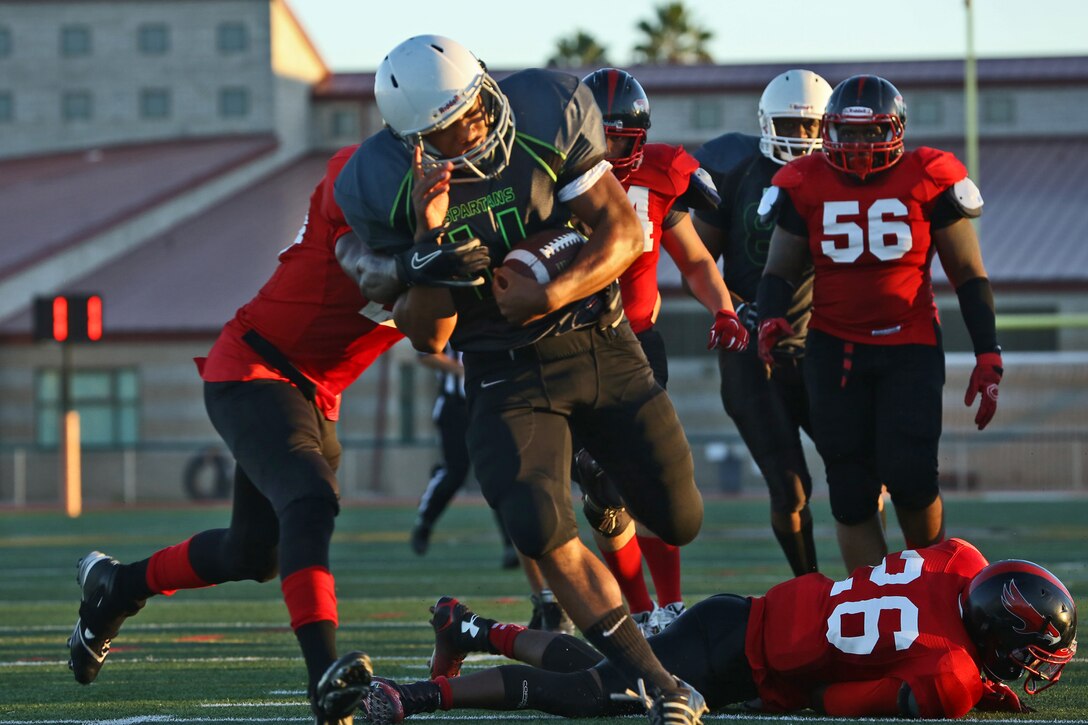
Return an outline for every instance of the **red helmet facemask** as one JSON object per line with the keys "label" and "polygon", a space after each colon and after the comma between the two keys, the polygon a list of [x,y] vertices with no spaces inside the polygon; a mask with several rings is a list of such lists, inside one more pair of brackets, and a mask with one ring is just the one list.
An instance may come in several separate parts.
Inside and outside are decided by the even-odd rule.
{"label": "red helmet facemask", "polygon": [[[854,175],[863,181],[870,175],[890,168],[898,162],[904,151],[904,129],[900,117],[893,115],[868,115],[850,118],[844,114],[824,114],[822,125],[823,151],[829,163],[838,170]],[[838,140],[840,128],[853,124],[878,124],[886,130],[884,140],[849,142]]]}

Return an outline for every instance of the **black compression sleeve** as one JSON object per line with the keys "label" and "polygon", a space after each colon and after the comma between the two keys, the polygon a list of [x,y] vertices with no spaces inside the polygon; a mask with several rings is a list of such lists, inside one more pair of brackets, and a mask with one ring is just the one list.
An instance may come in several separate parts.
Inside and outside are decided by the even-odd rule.
{"label": "black compression sleeve", "polygon": [[757,292],[757,303],[760,319],[765,320],[781,317],[785,317],[789,309],[794,292],[793,286],[783,278],[774,274],[765,273],[760,280]]}
{"label": "black compression sleeve", "polygon": [[987,277],[976,277],[960,285],[956,290],[962,315],[973,344],[974,351],[976,355],[999,350],[997,343],[993,294],[990,282]]}

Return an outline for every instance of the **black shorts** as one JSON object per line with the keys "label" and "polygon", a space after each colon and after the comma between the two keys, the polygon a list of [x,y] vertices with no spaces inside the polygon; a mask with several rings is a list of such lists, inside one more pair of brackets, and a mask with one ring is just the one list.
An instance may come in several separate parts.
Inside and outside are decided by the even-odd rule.
{"label": "black shorts", "polygon": [[[703,695],[711,710],[756,698],[758,694],[745,652],[745,643],[750,604],[749,598],[728,594],[718,594],[701,601],[689,609],[661,633],[650,638],[649,643],[654,653],[667,671],[688,683]],[[606,660],[596,666],[606,693],[623,692],[626,687],[624,679],[614,665]]]}
{"label": "black shorts", "polygon": [[702,524],[702,500],[695,486],[691,450],[670,399],[654,379],[645,355],[627,322],[612,328],[587,328],[544,339],[531,346],[503,352],[464,352],[470,418],[468,440],[473,465],[488,503],[499,512],[518,550],[535,559],[578,536],[570,495],[571,436],[572,432],[617,483],[632,515],[667,542],[679,545],[691,542]]}
{"label": "black shorts", "polygon": [[881,484],[886,485],[895,505],[913,509],[923,508],[937,497],[938,448],[942,425],[942,392],[945,379],[944,354],[940,345],[854,345],[849,367],[843,364],[848,352],[844,341],[816,330],[810,330],[806,346],[805,380],[809,395],[814,441],[826,467],[833,515],[842,523],[856,524],[876,513]]}
{"label": "black shorts", "polygon": [[667,354],[664,340],[656,328],[652,327],[641,332],[636,335],[650,365],[654,378],[662,388],[666,388],[669,375]]}

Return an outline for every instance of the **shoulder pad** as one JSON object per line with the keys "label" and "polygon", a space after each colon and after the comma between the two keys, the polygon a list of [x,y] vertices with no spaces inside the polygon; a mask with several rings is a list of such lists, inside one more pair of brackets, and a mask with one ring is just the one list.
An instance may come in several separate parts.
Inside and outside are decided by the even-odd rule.
{"label": "shoulder pad", "polygon": [[698,166],[698,162],[682,148],[665,144],[647,144],[643,147],[644,153],[642,161],[630,174],[624,185],[645,186],[666,197],[670,200],[677,198],[688,187],[688,177]]}
{"label": "shoulder pad", "polygon": [[336,202],[334,189],[335,183],[341,172],[360,144],[356,144],[351,146],[343,147],[336,152],[327,163],[326,173],[320,184],[319,211],[323,217],[334,223],[347,225],[343,214]]}
{"label": "shoulder pad", "polygon": [[978,187],[969,177],[965,177],[948,188],[944,193],[965,218],[977,218],[982,214],[984,202]]}
{"label": "shoulder pad", "polygon": [[[803,172],[800,167],[795,162],[791,162],[776,172],[771,181],[772,185],[778,187],[786,189],[796,188],[802,183],[804,176]],[[811,158],[807,156],[801,158]]]}
{"label": "shoulder pad", "polygon": [[760,224],[769,225],[777,215],[780,198],[780,187],[773,185],[765,190],[761,198],[757,211]]}
{"label": "shoulder pad", "polygon": [[713,174],[726,174],[753,156],[759,153],[759,137],[734,132],[719,136],[707,142],[694,153],[695,158],[699,161],[701,166]]}
{"label": "shoulder pad", "polygon": [[929,178],[940,187],[947,187],[967,177],[967,169],[952,153],[928,147],[919,147],[912,152],[914,156]]}
{"label": "shoulder pad", "polygon": [[712,179],[707,171],[701,168],[696,168],[690,175],[687,189],[678,198],[673,207],[684,207],[697,210],[713,210],[721,203],[721,198]]}

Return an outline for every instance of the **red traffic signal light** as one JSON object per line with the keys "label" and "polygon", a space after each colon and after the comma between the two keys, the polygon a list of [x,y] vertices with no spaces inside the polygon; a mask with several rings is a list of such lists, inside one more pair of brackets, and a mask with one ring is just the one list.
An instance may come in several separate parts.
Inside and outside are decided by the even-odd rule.
{"label": "red traffic signal light", "polygon": [[100,295],[90,294],[73,294],[48,297],[37,297],[34,301],[34,339],[39,341],[44,340],[52,340],[60,342],[93,342],[101,340],[103,332],[103,302]]}

